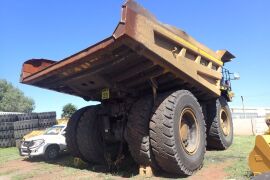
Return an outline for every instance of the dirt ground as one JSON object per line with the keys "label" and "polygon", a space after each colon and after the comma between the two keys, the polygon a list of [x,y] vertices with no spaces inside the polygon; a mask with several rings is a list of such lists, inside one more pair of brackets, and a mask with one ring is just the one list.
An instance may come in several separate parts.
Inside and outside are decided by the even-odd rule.
{"label": "dirt ground", "polygon": [[[84,164],[80,166],[80,168],[74,166],[73,158],[68,155],[63,155],[55,161],[49,163],[44,161],[43,158],[34,158],[32,159],[20,157],[17,148],[10,148],[2,149],[0,147],[0,180],[14,180],[37,179],[45,180],[49,179],[55,180],[62,179],[75,180],[79,179],[83,180],[88,179],[124,179],[128,178],[137,179],[145,179],[145,177],[140,176],[138,173],[138,167],[129,161],[120,168],[113,171],[107,171],[104,167]],[[247,158],[254,145],[254,136],[235,136],[234,143],[227,151],[207,151],[205,156],[204,165],[202,169],[192,176],[188,177],[184,179],[198,180],[205,179],[209,180],[232,179],[250,179],[251,175],[252,175],[247,164]],[[184,177],[173,176],[163,173],[156,173],[154,177],[148,178],[152,180],[160,179],[180,179]]]}
{"label": "dirt ground", "polygon": [[200,180],[204,179],[202,177],[209,179],[214,180],[224,179],[230,175],[226,172],[225,173],[225,168],[226,168],[232,163],[230,162],[221,162],[223,163],[213,164],[212,164],[203,168],[202,169],[202,170],[197,173],[193,176],[188,179],[195,180]]}
{"label": "dirt ground", "polygon": [[[31,160],[20,158],[19,159],[10,161],[5,163],[0,166],[0,179],[3,180],[39,179],[43,180],[52,179],[66,179],[70,180],[77,179],[124,179],[128,177],[132,177],[136,179],[144,179],[144,177],[138,175],[138,171],[137,173],[135,169],[133,172],[135,174],[124,174],[123,172],[118,174],[110,173],[105,173],[99,170],[78,169],[71,167],[66,167],[59,163],[51,163],[53,164],[46,163],[41,160]],[[199,172],[192,176],[187,179],[193,180],[200,180],[206,177],[210,180],[224,179],[228,174],[223,170],[231,163],[225,162],[223,163],[213,164],[203,167]],[[179,177],[170,177],[166,175],[158,175],[158,177],[153,177],[150,179],[177,178]],[[66,157],[62,157],[63,162]]]}

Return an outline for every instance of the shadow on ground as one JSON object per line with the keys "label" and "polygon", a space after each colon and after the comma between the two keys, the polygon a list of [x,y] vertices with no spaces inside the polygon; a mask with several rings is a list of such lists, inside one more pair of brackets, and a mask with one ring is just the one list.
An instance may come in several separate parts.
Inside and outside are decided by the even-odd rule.
{"label": "shadow on ground", "polygon": [[44,161],[46,160],[42,157],[37,157],[25,158],[24,161],[31,162],[44,162],[49,164],[60,165],[58,166],[68,167],[76,169],[87,170],[94,172],[101,173],[110,173],[114,176],[124,177],[127,178],[132,177],[138,175],[138,168],[136,164],[131,159],[127,159],[118,166],[110,169],[106,166],[100,165],[91,164],[87,163],[80,164],[79,166],[75,166],[74,162],[73,157],[67,154],[63,154],[60,156],[55,160],[51,161]]}
{"label": "shadow on ground", "polygon": [[[135,163],[131,157],[127,158],[118,166],[110,169],[106,166],[101,165],[91,164],[88,163],[82,164],[78,167],[74,165],[74,162],[73,157],[67,154],[62,154],[55,160],[51,161],[47,161],[42,157],[37,157],[25,158],[24,161],[31,162],[44,162],[50,164],[58,165],[60,166],[83,170],[88,170],[93,172],[100,173],[110,174],[114,176],[120,176],[118,177],[128,178],[133,177],[139,175],[139,168],[137,164]],[[186,178],[182,176],[169,174],[162,171],[156,171],[154,174],[155,177],[166,178],[170,178],[174,179],[179,178]]]}

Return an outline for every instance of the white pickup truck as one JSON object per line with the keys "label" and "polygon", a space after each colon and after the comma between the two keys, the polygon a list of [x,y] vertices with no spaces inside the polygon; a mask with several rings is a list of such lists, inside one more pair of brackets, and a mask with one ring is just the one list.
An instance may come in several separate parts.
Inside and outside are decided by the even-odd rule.
{"label": "white pickup truck", "polygon": [[23,139],[19,148],[20,154],[22,156],[26,156],[30,157],[37,156],[44,156],[46,160],[51,160],[56,158],[59,154],[60,153],[66,150],[66,142],[65,138],[66,128],[66,124],[58,124],[60,125],[55,125],[50,128],[48,128],[45,132],[40,135],[35,136],[27,139]]}

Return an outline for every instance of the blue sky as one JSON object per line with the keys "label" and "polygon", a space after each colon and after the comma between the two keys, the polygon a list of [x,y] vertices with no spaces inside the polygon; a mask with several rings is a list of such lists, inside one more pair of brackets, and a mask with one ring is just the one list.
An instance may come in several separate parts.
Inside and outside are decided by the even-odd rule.
{"label": "blue sky", "polygon": [[[0,79],[6,79],[22,90],[26,95],[32,97],[36,103],[36,107],[35,111],[49,111],[56,110],[59,117],[63,105],[70,102],[74,104],[79,108],[93,103],[91,102],[86,102],[80,98],[25,85],[19,83],[19,79],[22,63],[28,59],[33,58],[45,58],[55,60],[59,60],[77,52],[111,35],[119,20],[122,0],[100,1],[78,0],[74,1],[68,0],[48,0],[44,1],[28,0],[23,1],[7,0],[0,0]],[[245,101],[245,106],[270,106],[270,85],[269,80],[270,54],[270,1],[266,0],[253,1],[239,0],[214,1],[210,0],[199,1],[159,0],[152,1],[146,0],[138,0],[139,3],[151,11],[162,22],[173,25],[182,29],[199,41],[214,50],[223,49],[227,49],[237,57],[234,61],[225,66],[234,72],[239,72],[241,76],[241,80],[232,82],[233,88],[236,95],[231,106],[241,106],[241,96],[243,96]]]}

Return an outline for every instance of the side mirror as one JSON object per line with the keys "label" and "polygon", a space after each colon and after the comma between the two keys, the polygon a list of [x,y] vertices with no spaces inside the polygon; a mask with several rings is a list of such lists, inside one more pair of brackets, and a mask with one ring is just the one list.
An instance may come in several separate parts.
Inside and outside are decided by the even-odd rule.
{"label": "side mirror", "polygon": [[65,136],[66,132],[67,131],[64,131],[60,134],[64,136]]}
{"label": "side mirror", "polygon": [[233,73],[233,80],[239,80],[240,78],[240,77],[239,73]]}

